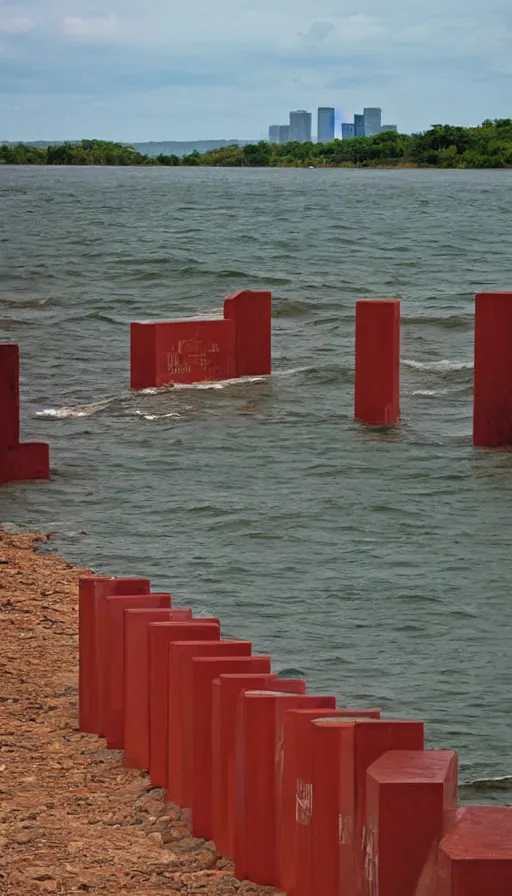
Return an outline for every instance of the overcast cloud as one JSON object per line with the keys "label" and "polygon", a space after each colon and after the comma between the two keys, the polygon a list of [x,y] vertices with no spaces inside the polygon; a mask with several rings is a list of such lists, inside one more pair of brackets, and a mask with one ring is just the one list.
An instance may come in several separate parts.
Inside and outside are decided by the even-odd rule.
{"label": "overcast cloud", "polygon": [[346,119],[366,105],[383,107],[383,120],[405,131],[423,130],[436,121],[472,125],[486,118],[512,117],[512,2],[505,0],[431,0],[424,4],[410,0],[314,0],[121,0],[0,0],[0,139],[58,139],[88,137],[125,140],[227,138],[257,138],[266,135],[269,123],[286,123],[289,109],[335,105]]}

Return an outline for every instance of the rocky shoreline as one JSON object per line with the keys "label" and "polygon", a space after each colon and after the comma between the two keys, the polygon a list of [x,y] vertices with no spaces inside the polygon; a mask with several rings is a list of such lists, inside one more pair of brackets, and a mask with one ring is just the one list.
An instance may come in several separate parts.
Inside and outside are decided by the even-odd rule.
{"label": "rocky shoreline", "polygon": [[79,733],[77,709],[77,585],[79,576],[90,571],[74,567],[56,554],[37,551],[48,536],[30,534],[10,535],[0,530],[0,624],[1,628],[0,679],[0,892],[5,896],[25,896],[44,893],[138,894],[210,894],[214,896],[262,896],[276,891],[234,879],[232,863],[217,854],[214,844],[191,838],[186,811],[164,802],[163,790],[153,788],[147,774],[122,767],[122,753],[105,749],[96,737]]}

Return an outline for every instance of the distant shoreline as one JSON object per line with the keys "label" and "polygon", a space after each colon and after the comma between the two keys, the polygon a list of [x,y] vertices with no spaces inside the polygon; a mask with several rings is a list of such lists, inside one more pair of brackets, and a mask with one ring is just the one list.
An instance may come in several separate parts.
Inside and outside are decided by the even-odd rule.
{"label": "distant shoreline", "polygon": [[186,155],[167,154],[145,155],[132,145],[99,140],[84,140],[80,142],[41,146],[20,143],[0,145],[0,164],[15,165],[68,166],[179,167],[282,168],[405,170],[410,169],[512,169],[512,119],[492,120],[485,121],[476,128],[465,128],[448,125],[435,125],[429,130],[420,134],[406,135],[387,130],[371,137],[336,140],[331,143],[300,143],[274,144],[264,141],[254,144],[232,144],[210,149],[201,153],[196,150]]}

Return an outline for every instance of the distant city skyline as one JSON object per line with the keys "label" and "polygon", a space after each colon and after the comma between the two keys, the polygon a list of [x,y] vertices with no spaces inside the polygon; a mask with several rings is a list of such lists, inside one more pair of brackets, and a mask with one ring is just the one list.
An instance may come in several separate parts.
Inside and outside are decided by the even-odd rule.
{"label": "distant city skyline", "polygon": [[352,139],[356,137],[368,137],[375,136],[384,131],[398,131],[397,124],[382,124],[382,109],[378,107],[365,107],[362,113],[355,113],[352,121],[340,121],[339,111],[333,106],[321,106],[317,108],[316,129],[315,138],[312,132],[312,113],[306,110],[289,111],[289,125],[275,124],[270,125],[268,129],[268,139],[270,143],[279,144],[290,142],[310,142],[315,139],[319,143],[327,143],[339,139]]}
{"label": "distant city skyline", "polygon": [[366,105],[382,106],[385,121],[397,122],[404,133],[424,131],[437,122],[467,126],[510,116],[512,81],[510,58],[511,11],[505,0],[434,0],[427,6],[394,0],[379,4],[375,0],[317,1],[261,0],[258,4],[231,0],[195,0],[177,5],[166,0],[110,0],[106,5],[94,0],[5,0],[0,5],[0,132],[4,140],[59,140],[96,137],[127,142],[216,139],[265,139],[269,123],[286,123],[289,109],[312,110],[314,127],[317,106],[343,107],[343,115],[336,120],[336,132]]}

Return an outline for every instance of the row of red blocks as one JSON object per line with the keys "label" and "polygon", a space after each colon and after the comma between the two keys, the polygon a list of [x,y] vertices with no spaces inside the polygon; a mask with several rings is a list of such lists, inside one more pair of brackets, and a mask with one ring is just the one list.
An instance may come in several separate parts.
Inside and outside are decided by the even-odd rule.
{"label": "row of red blocks", "polygon": [[79,586],[79,729],[105,737],[109,748],[123,749],[125,766],[148,770],[153,784],[166,789],[168,801],[191,809],[192,834],[215,842],[218,852],[234,860],[236,877],[271,886],[295,896],[509,896],[512,892],[512,807],[457,807],[457,755],[451,751],[425,750],[423,722],[382,720],[378,709],[338,709],[334,697],[307,694],[304,680],[278,678],[271,670],[270,656],[253,656],[250,641],[222,639],[218,618],[194,618],[190,609],[174,609],[169,593],[151,593],[148,578],[82,577]]}

